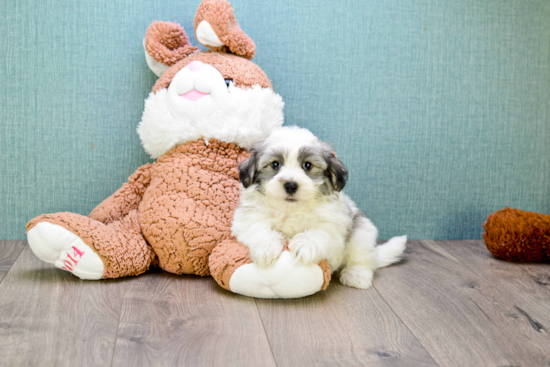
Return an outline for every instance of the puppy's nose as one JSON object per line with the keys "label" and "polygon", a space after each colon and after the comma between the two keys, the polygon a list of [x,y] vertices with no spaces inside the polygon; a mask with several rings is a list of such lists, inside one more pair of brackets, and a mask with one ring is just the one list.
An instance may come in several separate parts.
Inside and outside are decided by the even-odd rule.
{"label": "puppy's nose", "polygon": [[197,71],[201,70],[204,65],[202,62],[196,60],[194,61],[193,61],[188,65],[190,70],[193,71]]}
{"label": "puppy's nose", "polygon": [[285,190],[288,194],[292,194],[296,193],[296,192],[298,188],[298,184],[294,182],[287,182],[284,184],[284,188]]}

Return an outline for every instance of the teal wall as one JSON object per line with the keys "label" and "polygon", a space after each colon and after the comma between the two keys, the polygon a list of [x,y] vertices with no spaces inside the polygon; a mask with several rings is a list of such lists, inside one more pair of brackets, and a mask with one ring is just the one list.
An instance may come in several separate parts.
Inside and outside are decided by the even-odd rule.
{"label": "teal wall", "polygon": [[[506,205],[550,214],[550,1],[541,0],[404,0],[398,1],[366,0],[349,1],[321,0],[289,1],[236,0],[232,2],[241,27],[257,42],[256,61],[267,73],[286,102],[286,123],[305,127],[336,145],[338,154],[350,168],[350,180],[346,190],[379,228],[382,239],[404,233],[415,239],[480,238],[485,216]],[[43,212],[69,211],[85,214],[117,189],[137,167],[148,161],[135,131],[145,99],[156,79],[143,60],[142,41],[146,28],[154,20],[177,21],[190,31],[199,0],[188,1],[98,0],[94,1],[0,0],[0,239],[24,239],[25,222]]]}

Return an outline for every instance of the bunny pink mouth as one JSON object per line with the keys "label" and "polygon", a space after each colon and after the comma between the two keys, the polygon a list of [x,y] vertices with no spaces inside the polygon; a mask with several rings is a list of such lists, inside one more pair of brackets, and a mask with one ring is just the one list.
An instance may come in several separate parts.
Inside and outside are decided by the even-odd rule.
{"label": "bunny pink mouth", "polygon": [[197,101],[203,97],[207,95],[209,95],[209,93],[205,93],[198,91],[194,89],[186,93],[179,95],[182,97],[191,101]]}

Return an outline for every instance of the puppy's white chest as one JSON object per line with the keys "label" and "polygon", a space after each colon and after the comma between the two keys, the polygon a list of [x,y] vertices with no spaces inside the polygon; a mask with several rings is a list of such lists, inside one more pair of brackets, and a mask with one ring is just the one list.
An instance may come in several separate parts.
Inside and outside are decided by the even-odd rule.
{"label": "puppy's white chest", "polygon": [[279,218],[273,222],[273,228],[282,234],[289,239],[293,237],[297,234],[305,231],[315,226],[315,217],[307,215],[303,215],[303,213],[295,214],[291,213]]}

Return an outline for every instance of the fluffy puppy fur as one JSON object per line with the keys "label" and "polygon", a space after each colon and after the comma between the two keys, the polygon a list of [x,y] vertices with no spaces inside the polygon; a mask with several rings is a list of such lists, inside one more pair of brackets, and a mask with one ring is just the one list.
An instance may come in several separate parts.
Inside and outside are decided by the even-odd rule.
{"label": "fluffy puppy fur", "polygon": [[353,201],[341,191],[345,187],[348,171],[329,145],[319,140],[308,130],[295,127],[283,127],[270,134],[268,138],[254,145],[249,158],[240,165],[241,193],[240,202],[235,212],[232,231],[234,237],[249,248],[252,260],[260,267],[270,267],[280,255],[287,241],[292,254],[303,264],[316,264],[327,258],[332,271],[340,270],[340,282],[345,285],[365,289],[371,287],[374,270],[398,262],[406,244],[406,236],[395,237],[385,244],[376,247],[377,229],[359,210]]}

